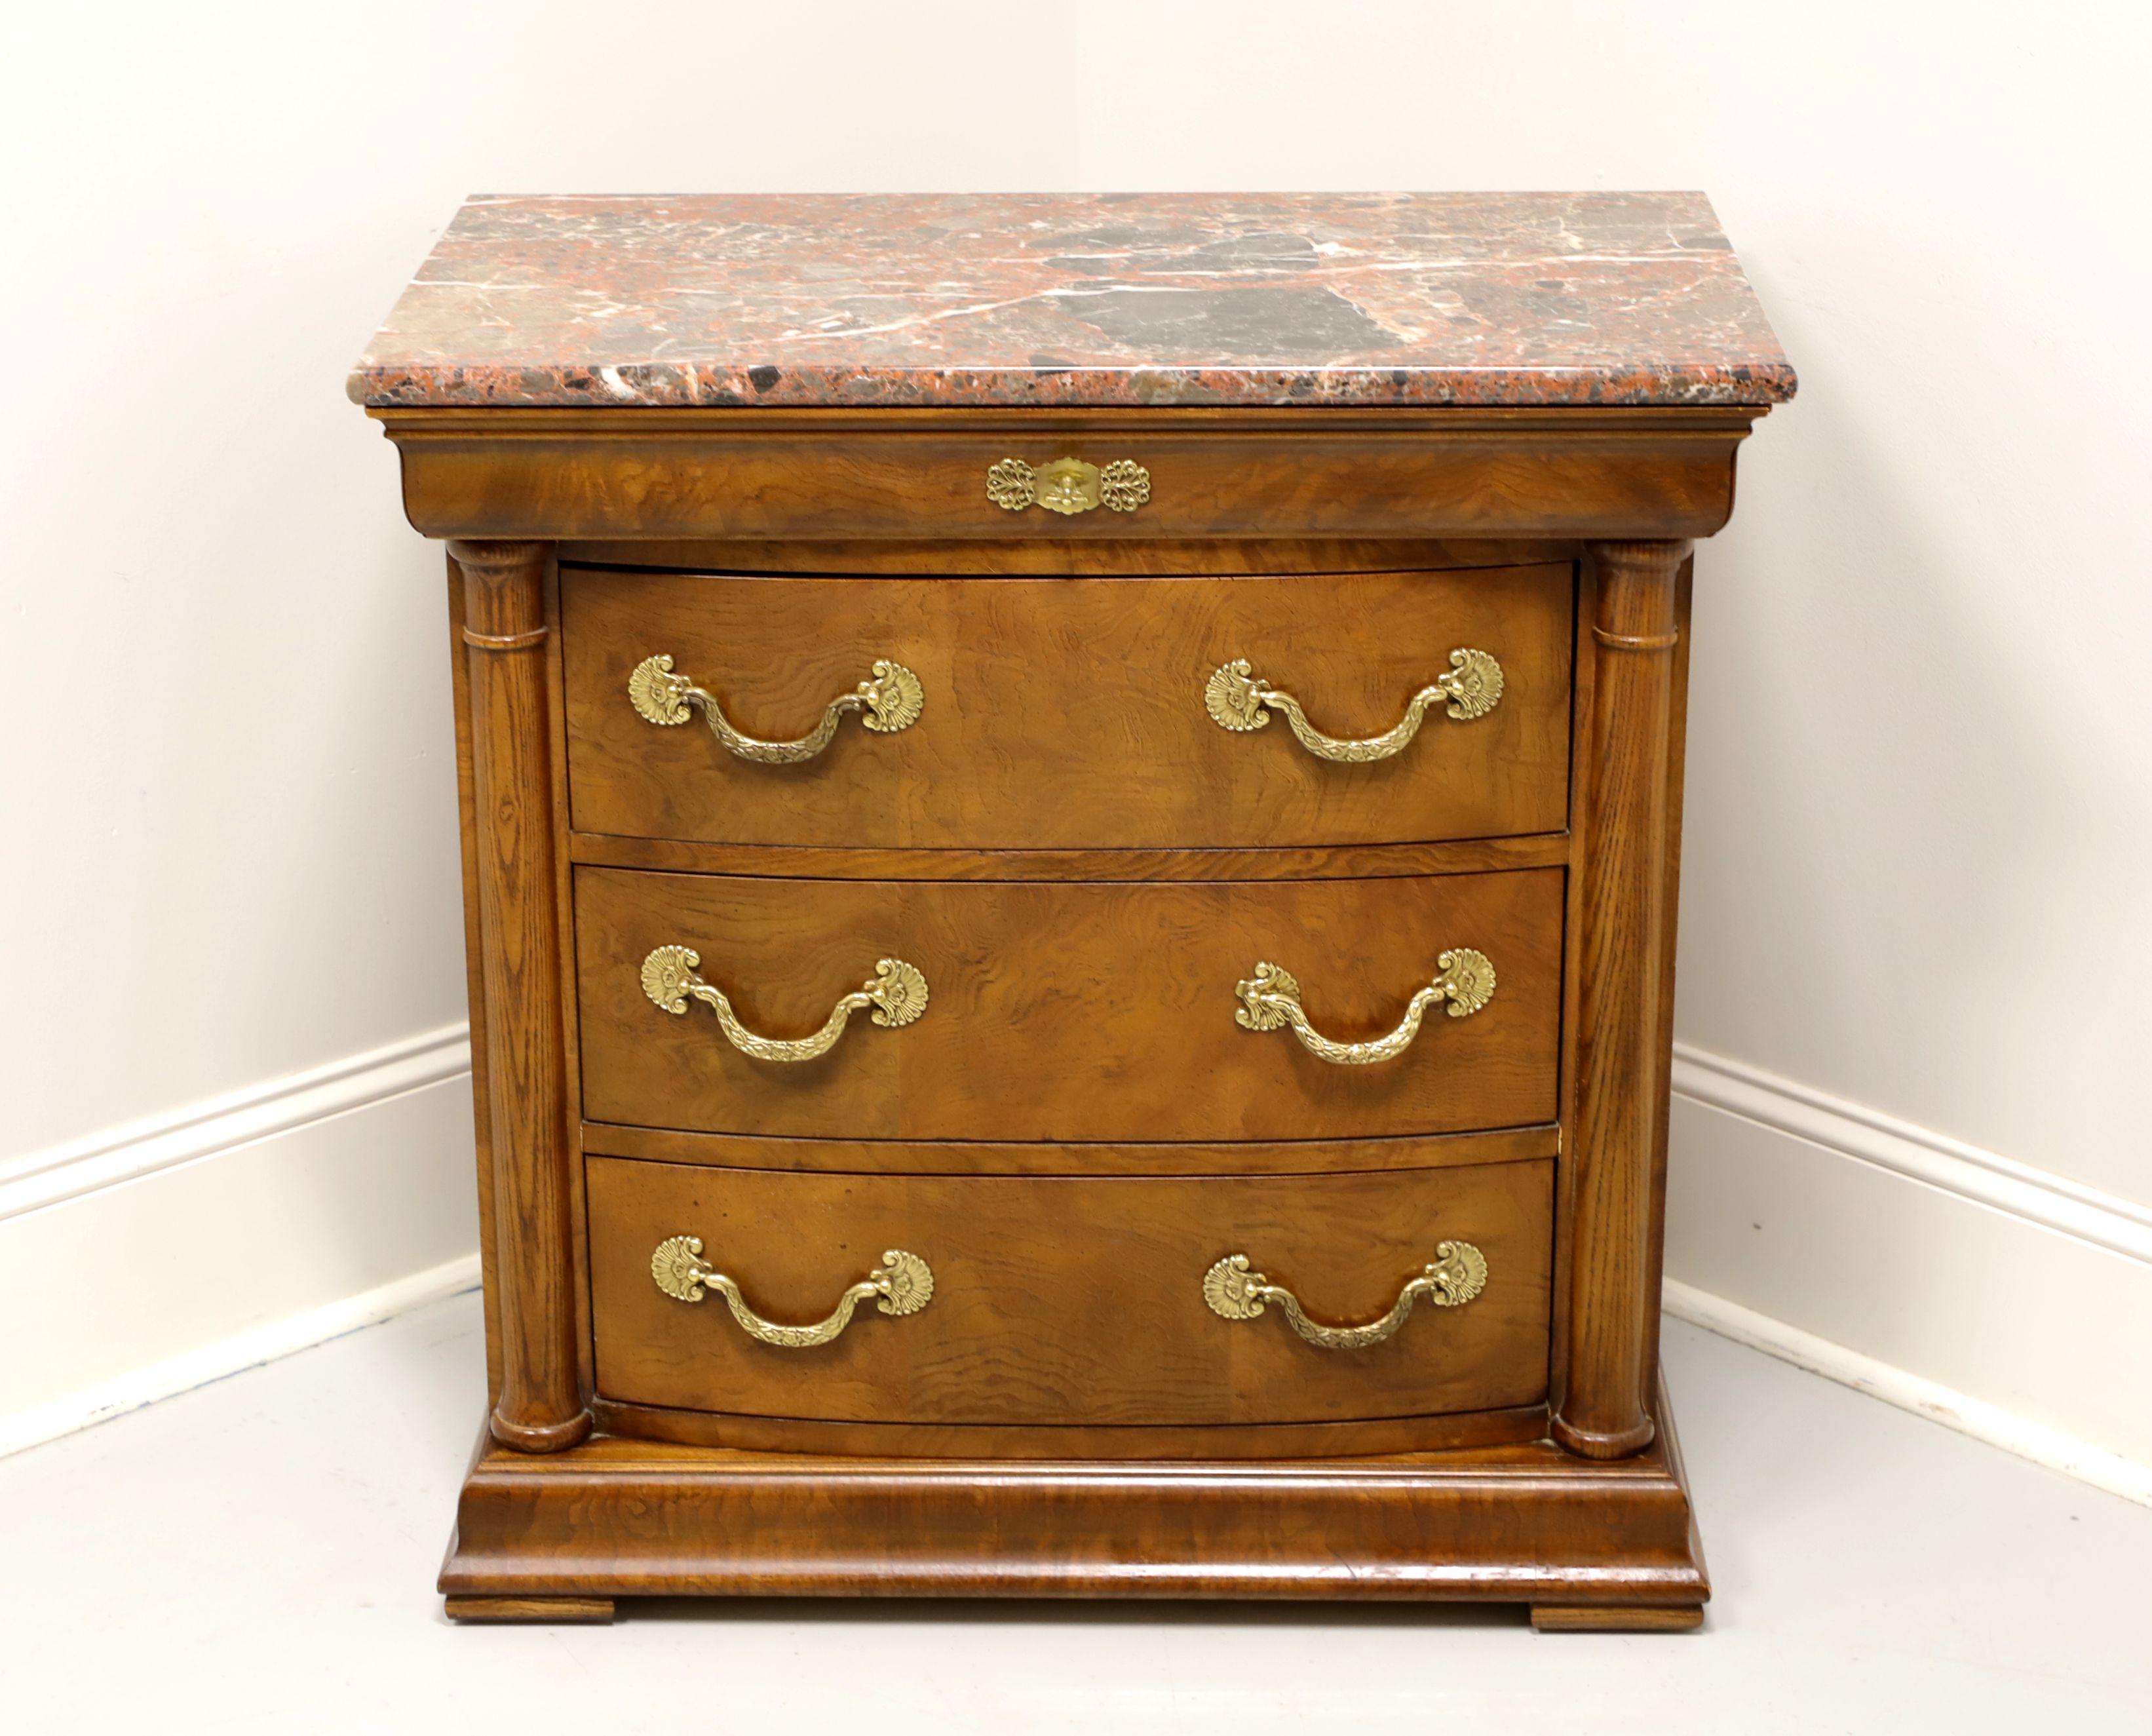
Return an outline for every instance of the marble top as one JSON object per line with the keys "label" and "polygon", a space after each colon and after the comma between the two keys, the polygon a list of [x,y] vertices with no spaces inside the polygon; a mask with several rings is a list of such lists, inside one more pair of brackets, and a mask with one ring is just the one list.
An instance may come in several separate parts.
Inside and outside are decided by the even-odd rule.
{"label": "marble top", "polygon": [[378,406],[1765,405],[1792,397],[1796,380],[1706,197],[1694,193],[476,196],[464,205],[349,377],[353,398]]}

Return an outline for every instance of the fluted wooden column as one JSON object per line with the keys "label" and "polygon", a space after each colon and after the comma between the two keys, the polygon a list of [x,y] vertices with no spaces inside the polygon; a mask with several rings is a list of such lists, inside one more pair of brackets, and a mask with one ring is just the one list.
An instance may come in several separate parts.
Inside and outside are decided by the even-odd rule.
{"label": "fluted wooden column", "polygon": [[590,1431],[576,1363],[564,1068],[548,690],[541,654],[547,633],[542,598],[547,545],[535,542],[453,541],[449,547],[463,575],[486,1060],[485,1070],[494,1167],[491,1183],[502,1360],[500,1387],[490,1426],[495,1440],[520,1450],[546,1453],[575,1444]]}
{"label": "fluted wooden column", "polygon": [[1663,1016],[1671,932],[1667,866],[1678,576],[1690,545],[1674,541],[1594,544],[1598,588],[1592,628],[1597,654],[1588,765],[1581,916],[1578,1098],[1566,1158],[1571,1215],[1566,1353],[1556,1393],[1554,1438],[1570,1451],[1597,1459],[1628,1456],[1651,1443],[1655,1429],[1647,1407],[1652,1374],[1656,1140],[1667,1082]]}

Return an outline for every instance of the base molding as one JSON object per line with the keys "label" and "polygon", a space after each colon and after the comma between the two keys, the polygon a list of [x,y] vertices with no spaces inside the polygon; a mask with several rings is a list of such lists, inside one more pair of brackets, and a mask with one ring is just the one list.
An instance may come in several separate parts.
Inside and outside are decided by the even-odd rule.
{"label": "base molding", "polygon": [[[1083,1462],[831,1458],[683,1446],[602,1434],[566,1451],[534,1458],[482,1443],[459,1500],[457,1530],[439,1582],[459,1619],[550,1619],[543,1599],[597,1601],[635,1596],[903,1596],[1500,1601],[1542,1607],[1551,1626],[1691,1627],[1710,1589],[1663,1393],[1658,1439],[1642,1454],[1621,1461],[1580,1460],[1548,1442],[1348,1459]],[[496,1612],[526,1602],[529,1615]]]}

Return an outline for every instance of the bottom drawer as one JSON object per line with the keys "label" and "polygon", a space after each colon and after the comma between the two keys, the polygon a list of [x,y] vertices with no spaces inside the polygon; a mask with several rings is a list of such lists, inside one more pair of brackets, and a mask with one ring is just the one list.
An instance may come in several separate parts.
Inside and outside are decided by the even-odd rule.
{"label": "bottom drawer", "polygon": [[[704,1167],[592,1156],[586,1164],[592,1312],[598,1393],[616,1403],[743,1415],[830,1421],[1030,1425],[1271,1424],[1401,1418],[1535,1404],[1545,1396],[1551,1290],[1553,1162],[1540,1160],[1381,1173],[1181,1179],[845,1175]],[[1231,1256],[1293,1298],[1250,1292]],[[739,1310],[731,1307],[712,1272],[734,1281]],[[881,1272],[884,1289],[846,1293]]]}

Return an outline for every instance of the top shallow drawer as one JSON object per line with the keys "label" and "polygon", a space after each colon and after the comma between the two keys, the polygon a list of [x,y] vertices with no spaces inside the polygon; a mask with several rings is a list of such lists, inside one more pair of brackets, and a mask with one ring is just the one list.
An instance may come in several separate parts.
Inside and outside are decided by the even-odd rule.
{"label": "top shallow drawer", "polygon": [[[1228,578],[757,577],[564,567],[561,579],[572,824],[586,832],[751,845],[972,848],[1183,848],[1415,842],[1556,830],[1566,825],[1570,718],[1571,568],[1561,563],[1504,568]],[[645,673],[639,713],[630,680],[653,657],[705,693],[732,729],[760,742],[817,740],[827,707],[893,663],[916,679],[916,713],[904,675],[884,677],[873,708],[855,700],[817,750],[771,755],[719,738],[703,700],[670,706],[657,665]],[[1251,703],[1250,679],[1297,700],[1300,708]],[[652,708],[688,720],[672,728],[647,719]],[[1470,676],[1471,692],[1426,693]],[[1213,673],[1244,660],[1246,678]]]}
{"label": "top shallow drawer", "polygon": [[[615,537],[1117,541],[1220,536],[1480,536],[1699,537],[1720,530],[1731,510],[1735,452],[1759,405],[1564,406],[1558,408],[1191,407],[1059,412],[1035,408],[591,409],[515,407],[373,409],[401,453],[406,515],[427,536],[576,540]],[[1125,462],[1144,471],[1149,495],[1126,511],[1100,503],[1072,513],[1043,506],[1039,474],[1069,458],[1100,469]],[[988,488],[991,473],[1013,458],[1033,471],[1033,504],[1008,510]]]}

